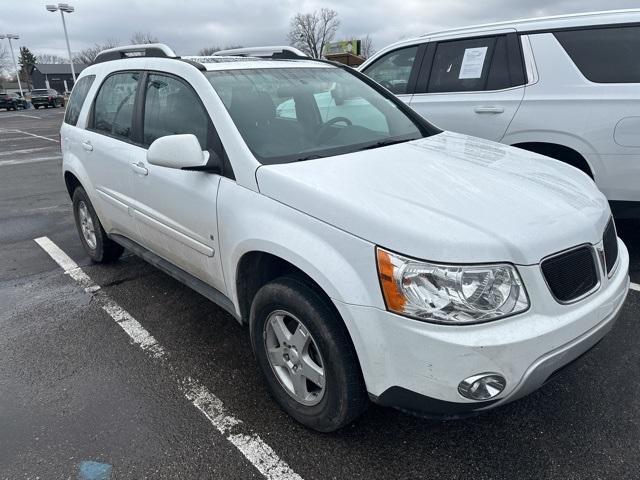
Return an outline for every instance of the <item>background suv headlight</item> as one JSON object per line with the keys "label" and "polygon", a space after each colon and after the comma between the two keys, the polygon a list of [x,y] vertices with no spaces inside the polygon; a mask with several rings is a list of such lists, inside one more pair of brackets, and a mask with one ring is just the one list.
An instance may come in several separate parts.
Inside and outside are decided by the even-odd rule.
{"label": "background suv headlight", "polygon": [[523,284],[515,267],[509,264],[473,265],[441,265],[410,259],[383,249],[376,248],[379,277],[387,308],[395,313],[426,321],[447,324],[465,324],[485,322],[525,311],[529,306],[529,301]]}

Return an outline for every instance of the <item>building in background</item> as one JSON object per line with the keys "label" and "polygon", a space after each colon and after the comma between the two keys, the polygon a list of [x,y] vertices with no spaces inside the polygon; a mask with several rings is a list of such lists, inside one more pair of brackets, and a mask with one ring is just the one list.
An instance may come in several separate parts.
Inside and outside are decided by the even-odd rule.
{"label": "building in background", "polygon": [[361,48],[361,40],[352,39],[351,40],[331,42],[326,45],[324,51],[324,57],[328,60],[334,61],[355,67],[363,63],[364,59],[360,56]]}
{"label": "building in background", "polygon": [[[30,73],[34,89],[52,88],[62,93],[71,91],[73,84],[73,77],[71,72],[71,68],[69,64],[44,64],[36,63],[32,68]],[[74,64],[76,76],[87,66],[85,64]]]}

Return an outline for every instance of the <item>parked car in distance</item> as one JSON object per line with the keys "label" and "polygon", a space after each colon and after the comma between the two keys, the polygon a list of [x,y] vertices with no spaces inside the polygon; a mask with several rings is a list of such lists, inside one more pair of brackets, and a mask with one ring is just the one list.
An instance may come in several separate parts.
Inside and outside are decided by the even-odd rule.
{"label": "parked car in distance", "polygon": [[501,142],[558,159],[583,171],[593,179],[609,200],[617,217],[640,217],[640,62],[636,59],[640,46],[640,9],[590,13],[505,22],[437,32],[390,45],[366,61],[359,69],[394,93],[419,113],[442,128]]}
{"label": "parked car in distance", "polygon": [[64,175],[80,239],[88,255],[96,262],[115,261],[126,247],[221,306],[249,330],[250,342],[266,385],[281,407],[304,425],[322,431],[336,430],[358,417],[370,402],[438,415],[458,415],[497,407],[536,390],[557,370],[586,352],[611,329],[629,289],[627,249],[617,235],[607,200],[588,177],[570,166],[531,152],[464,135],[439,130],[374,81],[349,67],[308,59],[266,59],[233,57],[179,58],[164,44],[120,47],[102,52],[80,75],[71,96],[60,133]]}
{"label": "parked car in distance", "polygon": [[28,103],[20,94],[16,93],[0,93],[0,109],[4,108],[7,110],[17,110],[19,107],[24,109],[28,108]]}
{"label": "parked car in distance", "polygon": [[41,107],[47,108],[51,107],[53,108],[60,107],[64,107],[64,97],[60,93],[53,89],[34,89],[32,92],[31,102],[33,106],[37,109]]}

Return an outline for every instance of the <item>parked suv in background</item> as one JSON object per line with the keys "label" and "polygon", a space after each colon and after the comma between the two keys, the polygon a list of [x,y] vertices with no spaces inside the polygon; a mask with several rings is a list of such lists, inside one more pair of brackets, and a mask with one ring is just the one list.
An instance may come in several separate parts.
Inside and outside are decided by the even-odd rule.
{"label": "parked suv in background", "polygon": [[360,70],[396,94],[418,112],[442,128],[501,142],[555,158],[574,166],[591,176],[610,201],[616,216],[640,218],[640,41],[640,10],[625,10],[524,20],[448,30],[398,42],[383,49],[361,66]]}
{"label": "parked suv in background", "polygon": [[179,58],[163,44],[107,49],[81,74],[70,98],[61,131],[64,174],[80,238],[89,256],[96,262],[114,261],[127,248],[220,305],[249,329],[253,350],[267,385],[277,402],[301,423],[321,431],[334,431],[360,415],[370,400],[409,410],[449,415],[492,408],[521,397],[542,385],[554,372],[588,350],[610,330],[628,292],[628,252],[617,236],[607,200],[586,175],[568,166],[535,153],[437,129],[379,85],[351,68],[321,61],[220,57]]}
{"label": "parked suv in background", "polygon": [[53,89],[34,89],[32,92],[31,102],[36,109],[42,106],[46,108],[51,107],[53,108],[58,107],[64,107],[64,97],[60,93]]}
{"label": "parked suv in background", "polygon": [[8,111],[9,110],[17,110],[17,108],[21,108],[25,109],[28,108],[28,104],[26,100],[21,96],[17,93],[0,93],[0,109],[4,108]]}

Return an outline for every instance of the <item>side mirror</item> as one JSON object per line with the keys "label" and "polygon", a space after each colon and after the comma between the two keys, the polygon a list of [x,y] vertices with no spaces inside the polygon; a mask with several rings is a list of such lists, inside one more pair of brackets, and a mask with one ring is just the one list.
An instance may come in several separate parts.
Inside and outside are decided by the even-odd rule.
{"label": "side mirror", "polygon": [[177,134],[158,138],[151,144],[147,152],[147,162],[153,165],[176,169],[217,172],[221,171],[217,157],[210,160],[216,160],[214,165],[209,165],[210,155],[208,151],[203,151],[195,135],[191,134]]}

